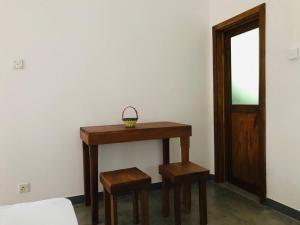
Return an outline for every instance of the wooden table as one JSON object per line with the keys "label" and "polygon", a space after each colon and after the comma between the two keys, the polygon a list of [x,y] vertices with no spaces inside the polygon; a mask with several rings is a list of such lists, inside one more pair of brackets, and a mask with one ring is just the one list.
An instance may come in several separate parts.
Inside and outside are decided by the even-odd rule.
{"label": "wooden table", "polygon": [[[181,159],[183,163],[189,161],[189,149],[190,137],[192,134],[192,127],[188,125],[170,122],[155,122],[153,123],[141,123],[137,124],[136,128],[126,128],[122,125],[97,126],[89,127],[80,127],[80,135],[83,145],[83,158],[84,180],[84,194],[86,207],[87,206],[91,205],[92,217],[92,222],[94,225],[99,223],[98,208],[98,145],[126,142],[137,141],[161,139],[163,148],[163,163],[168,165],[170,156],[169,149],[169,138],[180,138],[181,148]],[[188,209],[190,206],[190,196],[186,199]],[[190,188],[186,189],[187,196],[190,195]]]}

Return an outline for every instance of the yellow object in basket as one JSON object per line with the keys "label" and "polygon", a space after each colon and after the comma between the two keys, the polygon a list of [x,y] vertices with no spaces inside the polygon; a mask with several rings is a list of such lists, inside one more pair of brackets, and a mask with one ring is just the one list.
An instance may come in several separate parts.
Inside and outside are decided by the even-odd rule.
{"label": "yellow object in basket", "polygon": [[128,119],[130,120],[124,120],[125,126],[127,128],[134,128],[136,124],[137,120],[132,120]]}

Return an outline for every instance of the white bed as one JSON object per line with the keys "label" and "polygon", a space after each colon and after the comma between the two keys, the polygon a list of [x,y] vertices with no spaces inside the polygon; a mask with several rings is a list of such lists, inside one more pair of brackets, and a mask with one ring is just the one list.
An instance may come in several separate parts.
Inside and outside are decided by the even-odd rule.
{"label": "white bed", "polygon": [[74,211],[73,207],[70,201],[61,197],[56,199],[52,199],[34,202],[17,204],[14,205],[0,206],[0,225],[78,225],[78,223]]}

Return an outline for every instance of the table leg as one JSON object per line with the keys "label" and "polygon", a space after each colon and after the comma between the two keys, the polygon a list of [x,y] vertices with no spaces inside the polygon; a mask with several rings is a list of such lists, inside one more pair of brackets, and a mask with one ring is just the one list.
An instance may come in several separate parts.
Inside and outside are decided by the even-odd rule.
{"label": "table leg", "polygon": [[163,164],[169,164],[170,160],[170,156],[169,145],[170,139],[163,139]]}
{"label": "table leg", "polygon": [[181,158],[182,162],[188,162],[189,160],[189,151],[190,143],[190,139],[187,135],[187,137],[182,137],[180,138],[181,150]]}
{"label": "table leg", "polygon": [[[190,137],[188,136],[184,137],[182,137],[180,138],[181,148],[181,159],[183,163],[185,162],[189,162],[189,153],[190,141]],[[183,187],[183,204],[186,212],[190,212],[191,210],[191,185],[189,184],[184,184]]]}
{"label": "table leg", "polygon": [[[162,213],[165,217],[169,216],[169,207],[170,209],[169,202],[169,192],[170,190],[169,185],[166,180],[163,180],[162,183]],[[163,139],[163,164],[169,164],[170,162],[170,154],[169,145],[170,139],[166,138],[168,139]]]}
{"label": "table leg", "polygon": [[89,149],[88,145],[83,142],[82,141],[83,153],[83,164],[84,182],[84,201],[86,206],[89,206],[90,204],[90,172],[89,155]]}
{"label": "table leg", "polygon": [[208,221],[207,220],[207,205],[206,188],[206,182],[204,181],[200,181],[199,184],[199,207],[200,221],[200,225],[206,225]]}
{"label": "table leg", "polygon": [[92,220],[92,224],[94,225],[98,224],[99,220],[98,209],[99,208],[98,205],[98,146],[96,145],[92,145],[90,146],[89,146],[90,166],[90,184],[91,202]]}

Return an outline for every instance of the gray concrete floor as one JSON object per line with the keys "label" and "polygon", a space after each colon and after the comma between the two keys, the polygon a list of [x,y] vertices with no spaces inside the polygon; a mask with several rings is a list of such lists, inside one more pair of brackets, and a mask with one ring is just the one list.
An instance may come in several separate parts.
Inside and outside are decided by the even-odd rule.
{"label": "gray concrete floor", "polygon": [[[259,204],[254,197],[229,185],[220,185],[210,181],[207,186],[208,190],[207,196],[208,198],[208,224],[215,225],[300,225],[300,222],[267,207]],[[163,218],[161,215],[161,194],[159,190],[150,192],[150,225],[173,225],[174,223],[172,210],[169,218]],[[132,225],[132,212],[131,195],[126,196],[120,196],[118,200],[118,215],[119,225]],[[182,225],[199,225],[198,202],[198,196],[197,187],[193,186],[192,206],[192,210],[191,214],[182,213]],[[90,225],[90,209],[81,204],[75,206],[75,211],[78,219],[79,225]],[[103,201],[101,201],[99,210],[100,224],[104,224],[104,214]]]}

